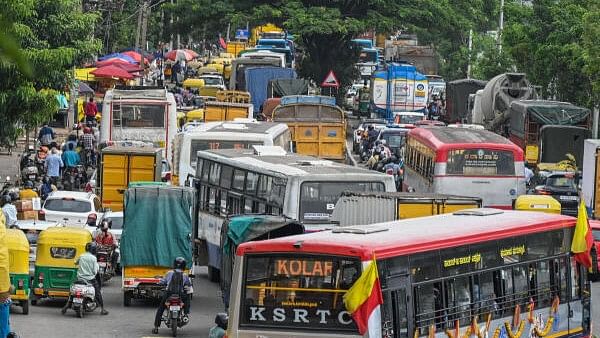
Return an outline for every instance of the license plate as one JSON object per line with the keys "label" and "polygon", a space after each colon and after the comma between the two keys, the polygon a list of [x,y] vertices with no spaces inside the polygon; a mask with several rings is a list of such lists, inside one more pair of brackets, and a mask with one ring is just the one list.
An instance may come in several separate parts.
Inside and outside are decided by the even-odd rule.
{"label": "license plate", "polygon": [[98,265],[99,263],[99,267],[106,267],[106,263],[104,262],[99,262]]}
{"label": "license plate", "polygon": [[170,311],[178,311],[180,310],[180,306],[171,306],[169,307]]}
{"label": "license plate", "polygon": [[29,175],[29,179],[34,180],[35,179],[35,175]]}
{"label": "license plate", "polygon": [[578,198],[578,196],[559,196],[560,201],[561,200],[568,201],[576,201]]}
{"label": "license plate", "polygon": [[74,298],[73,301],[75,303],[82,303],[83,301],[83,299],[81,298]]}

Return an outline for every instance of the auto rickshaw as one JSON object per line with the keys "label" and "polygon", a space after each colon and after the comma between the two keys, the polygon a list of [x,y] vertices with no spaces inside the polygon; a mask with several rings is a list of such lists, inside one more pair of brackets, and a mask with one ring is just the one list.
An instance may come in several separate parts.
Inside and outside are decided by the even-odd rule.
{"label": "auto rickshaw", "polygon": [[41,232],[38,238],[34,277],[32,282],[33,286],[33,294],[31,298],[31,304],[36,305],[38,300],[45,298],[68,298],[71,284],[76,280],[78,268],[76,262],[80,255],[84,253],[86,244],[92,241],[92,236],[90,232],[84,228],[70,227],[51,227]]}
{"label": "auto rickshaw", "polygon": [[534,211],[550,213],[555,214],[561,214],[561,204],[556,199],[551,196],[547,195],[521,195],[515,200],[514,209],[517,210]]}
{"label": "auto rickshaw", "polygon": [[26,315],[29,313],[30,278],[29,275],[29,243],[23,231],[16,229],[7,229],[6,236],[6,242],[9,252],[9,260],[10,282],[13,286],[15,290],[11,293],[11,297],[14,303],[22,307],[22,313]]}

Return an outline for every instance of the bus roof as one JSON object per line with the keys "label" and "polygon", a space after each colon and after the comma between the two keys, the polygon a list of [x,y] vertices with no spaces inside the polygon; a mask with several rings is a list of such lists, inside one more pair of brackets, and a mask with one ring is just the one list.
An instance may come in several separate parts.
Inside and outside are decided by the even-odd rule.
{"label": "bus roof", "polygon": [[[509,140],[497,134],[487,130],[483,130],[466,128],[451,128],[439,126],[425,127],[412,129],[408,134],[408,138],[415,138],[437,151],[445,151],[455,149],[480,149],[480,148],[511,151],[515,154],[514,161],[523,161],[523,150]],[[436,158],[437,161],[446,159],[441,158]]]}
{"label": "bus roof", "polygon": [[260,134],[264,134],[266,135],[287,130],[288,128],[285,123],[269,122],[252,122],[230,121],[218,121],[216,122],[210,122],[204,123],[186,130],[185,133],[195,134],[196,133],[204,135],[208,132],[211,133],[215,132],[226,133]]}
{"label": "bus roof", "polygon": [[367,175],[373,177],[378,177],[386,178],[387,175],[369,170],[309,156],[290,153],[280,156],[259,155],[255,154],[253,149],[222,149],[218,150],[211,150],[199,151],[198,155],[204,158],[236,166],[240,164],[244,164],[250,169],[257,171],[262,171],[267,170],[280,175],[287,176],[329,175],[350,174]]}
{"label": "bus roof", "polygon": [[450,214],[409,219],[363,226],[341,227],[337,229],[279,238],[265,241],[243,243],[237,250],[237,255],[257,253],[286,252],[292,253],[297,252],[360,257],[362,261],[371,259],[373,255],[379,258],[385,258],[453,247],[487,241],[495,240],[533,233],[571,227],[575,225],[576,219],[572,217],[538,212],[518,211],[508,211],[482,208],[484,209],[470,209]]}

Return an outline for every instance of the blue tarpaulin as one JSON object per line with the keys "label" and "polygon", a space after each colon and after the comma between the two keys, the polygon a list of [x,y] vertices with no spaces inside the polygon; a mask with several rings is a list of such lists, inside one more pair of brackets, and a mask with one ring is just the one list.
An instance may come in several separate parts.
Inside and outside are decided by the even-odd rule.
{"label": "blue tarpaulin", "polygon": [[246,88],[249,93],[250,91],[252,103],[254,107],[254,111],[259,112],[262,105],[267,98],[267,88],[270,80],[281,79],[296,78],[297,76],[295,71],[289,68],[271,67],[261,67],[259,68],[250,68],[245,70]]}

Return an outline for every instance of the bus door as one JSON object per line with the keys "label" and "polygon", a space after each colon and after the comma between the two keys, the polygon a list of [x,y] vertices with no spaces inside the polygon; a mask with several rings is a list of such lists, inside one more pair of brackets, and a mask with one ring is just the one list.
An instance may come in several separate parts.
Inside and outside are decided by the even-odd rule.
{"label": "bus door", "polygon": [[413,336],[409,333],[415,329],[408,325],[413,322],[412,313],[413,315],[411,289],[408,275],[387,276],[385,283],[385,289],[382,291],[384,303],[382,309],[382,325],[383,337],[392,338],[408,338]]}

